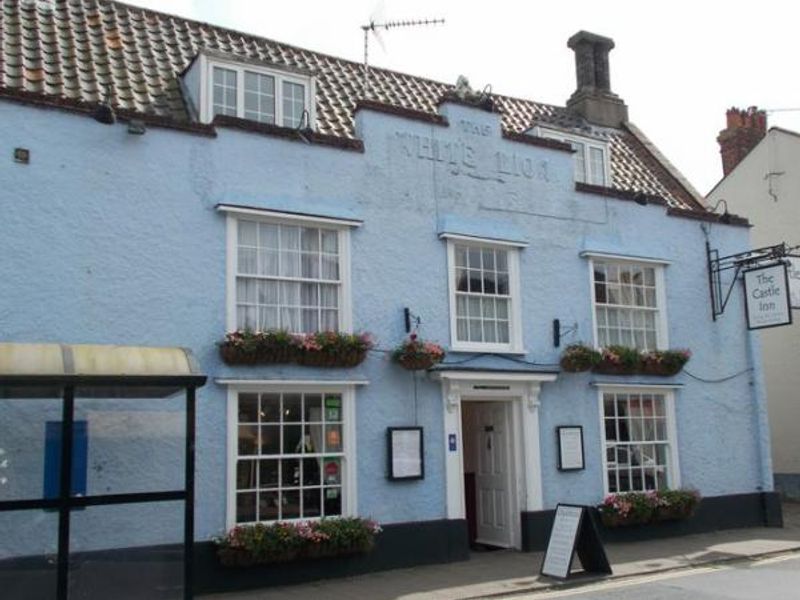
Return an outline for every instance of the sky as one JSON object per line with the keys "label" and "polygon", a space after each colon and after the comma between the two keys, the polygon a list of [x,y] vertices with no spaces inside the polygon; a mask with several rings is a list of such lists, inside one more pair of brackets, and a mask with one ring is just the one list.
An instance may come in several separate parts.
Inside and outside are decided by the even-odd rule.
{"label": "sky", "polygon": [[467,76],[473,88],[482,89],[489,83],[494,92],[563,106],[575,88],[574,54],[566,45],[567,38],[582,29],[613,38],[617,47],[610,54],[611,87],[629,106],[629,116],[703,195],[723,177],[716,136],[725,126],[725,111],[732,106],[743,108],[754,105],[768,110],[768,125],[800,131],[800,79],[797,20],[800,4],[791,1],[677,0],[666,2],[623,0],[518,1],[410,0],[309,0],[290,2],[269,2],[250,0],[128,0],[129,3],[199,20],[356,61],[363,61],[363,34],[360,27],[371,22],[444,17],[446,24],[392,29],[381,33],[382,45],[373,38],[369,45],[370,64],[454,84],[460,74]]}

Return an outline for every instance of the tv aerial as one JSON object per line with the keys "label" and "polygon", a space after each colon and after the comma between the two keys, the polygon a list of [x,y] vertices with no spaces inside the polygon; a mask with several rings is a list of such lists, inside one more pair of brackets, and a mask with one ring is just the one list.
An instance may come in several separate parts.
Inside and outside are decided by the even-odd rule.
{"label": "tv aerial", "polygon": [[370,94],[368,52],[370,32],[374,36],[383,49],[385,49],[380,33],[381,30],[387,30],[395,28],[444,24],[445,18],[403,20],[389,21],[377,20],[373,16],[370,20],[369,24],[360,26],[364,33],[364,54],[363,77],[363,98],[368,99]]}

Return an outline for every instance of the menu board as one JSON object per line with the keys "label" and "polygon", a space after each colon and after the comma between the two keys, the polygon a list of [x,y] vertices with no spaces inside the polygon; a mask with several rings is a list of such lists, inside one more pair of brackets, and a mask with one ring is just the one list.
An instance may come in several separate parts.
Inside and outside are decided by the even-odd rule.
{"label": "menu board", "polygon": [[387,429],[388,461],[388,476],[390,480],[399,480],[420,479],[424,478],[423,445],[423,427],[393,427]]}
{"label": "menu board", "polygon": [[577,506],[558,505],[550,537],[541,571],[543,575],[560,578],[565,578],[569,575],[578,532],[583,512],[583,507]]}
{"label": "menu board", "polygon": [[569,578],[573,557],[576,553],[585,572],[610,575],[612,571],[601,540],[588,506],[558,504],[556,510],[549,540],[540,573],[545,576],[563,579]]}

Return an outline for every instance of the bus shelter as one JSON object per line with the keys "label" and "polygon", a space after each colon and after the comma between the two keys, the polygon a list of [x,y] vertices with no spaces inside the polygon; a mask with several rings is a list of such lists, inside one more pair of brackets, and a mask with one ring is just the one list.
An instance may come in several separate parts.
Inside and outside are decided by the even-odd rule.
{"label": "bus shelter", "polygon": [[[194,526],[195,422],[196,389],[207,382],[187,349],[96,345],[0,343],[0,581],[4,598],[122,598],[129,597],[192,598]],[[169,573],[151,592],[132,591],[156,573]]]}

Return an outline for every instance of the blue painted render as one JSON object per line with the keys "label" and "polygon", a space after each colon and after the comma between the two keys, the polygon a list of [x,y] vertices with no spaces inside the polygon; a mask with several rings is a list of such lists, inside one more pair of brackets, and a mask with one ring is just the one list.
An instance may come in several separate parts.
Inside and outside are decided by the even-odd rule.
{"label": "blue painted render", "polygon": [[[351,234],[354,330],[373,332],[381,351],[394,347],[404,338],[403,307],[422,317],[421,336],[450,346],[446,243],[438,237],[444,222],[511,224],[505,235],[528,242],[520,255],[524,354],[516,358],[546,365],[556,364],[565,343],[593,340],[589,262],[579,252],[600,247],[619,254],[665,258],[669,345],[693,350],[688,372],[709,381],[744,372],[726,381],[707,383],[682,373],[672,380],[684,386],[676,391],[677,442],[682,486],[696,487],[706,496],[772,489],[761,368],[750,346],[758,340],[746,330],[741,294],[735,292],[722,319],[711,321],[703,228],[722,255],[748,248],[747,229],[666,216],[664,207],[575,192],[571,154],[501,138],[498,115],[453,104],[442,105],[449,127],[366,110],[357,112],[357,132],[365,146],[364,154],[220,127],[216,138],[151,127],[144,136],[128,135],[125,125],[103,126],[84,116],[1,102],[0,137],[6,162],[0,169],[0,338],[8,341],[130,344],[189,347],[210,379],[198,396],[196,534],[206,540],[225,528],[227,455],[226,388],[214,379],[366,379],[371,383],[357,389],[358,513],[386,523],[446,518],[445,440],[441,383],[393,366],[385,352],[374,352],[356,369],[330,371],[297,366],[231,367],[220,362],[217,345],[225,334],[225,216],[214,209],[221,201],[260,206],[325,207],[364,220]],[[544,508],[553,508],[558,502],[598,503],[603,495],[598,397],[593,375],[565,373],[541,388],[540,424]],[[152,481],[161,484],[183,468],[178,443],[166,418],[163,435],[123,444],[106,430],[105,444],[95,443],[89,419],[89,491],[98,487],[104,463],[111,471],[142,458],[154,467]],[[425,480],[397,483],[386,480],[385,429],[415,423],[425,426]],[[587,469],[566,474],[557,470],[555,427],[583,424]],[[41,489],[41,453],[30,452],[11,464],[9,482],[0,488],[0,499],[19,496],[28,485]],[[99,535],[89,535],[103,521],[86,522],[80,549],[128,544],[139,508],[129,518],[121,515]],[[147,511],[147,523],[168,533],[141,535],[140,544],[180,539],[175,511]],[[54,416],[15,404],[15,423],[42,423]],[[45,437],[15,427],[3,414],[0,440],[28,435],[43,447]],[[552,319],[578,326],[556,349],[552,342]],[[9,157],[14,146],[31,149],[30,165],[13,164]],[[19,551],[28,530],[0,542]],[[148,469],[131,474],[138,483],[148,482]],[[119,412],[133,419],[137,410],[118,405]],[[470,356],[452,352],[447,360],[464,360]]]}

